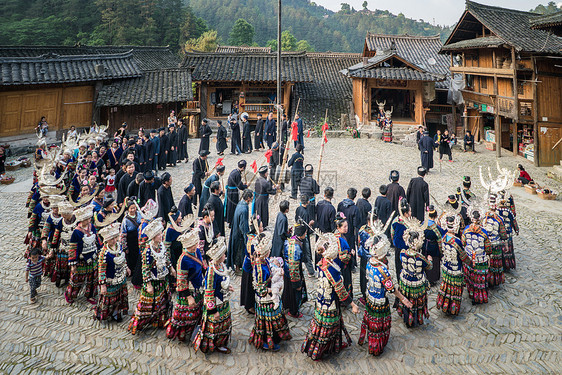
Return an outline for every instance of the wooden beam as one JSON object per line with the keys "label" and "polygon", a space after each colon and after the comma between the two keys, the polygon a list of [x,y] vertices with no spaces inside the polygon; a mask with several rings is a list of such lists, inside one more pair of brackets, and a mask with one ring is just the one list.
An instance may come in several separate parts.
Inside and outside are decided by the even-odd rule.
{"label": "wooden beam", "polygon": [[487,68],[479,67],[451,67],[450,70],[452,73],[467,74],[475,75],[492,76],[496,75],[503,78],[512,78],[514,74],[514,69]]}
{"label": "wooden beam", "polygon": [[511,50],[511,54],[513,73],[513,93],[515,104],[514,102],[515,112],[515,117],[513,120],[512,130],[513,150],[513,155],[516,156],[518,152],[517,137],[517,123],[519,119],[519,102],[518,98],[517,75],[517,69],[515,49],[513,46]]}
{"label": "wooden beam", "polygon": [[539,154],[540,147],[538,139],[538,107],[537,84],[536,65],[536,61],[534,55],[532,58],[532,85],[533,107],[533,133],[534,155],[534,166],[540,166],[539,158],[540,152]]}

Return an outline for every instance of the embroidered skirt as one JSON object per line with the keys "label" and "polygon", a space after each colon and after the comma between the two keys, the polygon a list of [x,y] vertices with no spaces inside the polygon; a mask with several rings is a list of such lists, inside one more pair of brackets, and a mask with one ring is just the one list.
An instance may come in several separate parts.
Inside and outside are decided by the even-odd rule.
{"label": "embroidered skirt", "polygon": [[[57,281],[56,280],[56,257],[48,258],[47,257],[49,253],[48,251],[47,254],[43,254],[45,255],[44,268],[44,276],[45,276],[53,282]],[[51,249],[55,251],[57,250],[55,249]]]}
{"label": "embroidered skirt", "polygon": [[393,138],[392,133],[392,129],[390,128],[384,128],[383,133],[383,141],[386,142],[392,142]]}
{"label": "embroidered skirt", "polygon": [[189,308],[188,298],[177,296],[176,300],[166,334],[169,339],[174,339],[176,338],[181,341],[189,340],[195,328],[200,322],[202,313],[203,297],[201,293],[195,293],[194,298],[195,302],[195,306]]}
{"label": "embroidered skirt", "polygon": [[490,257],[489,270],[487,277],[489,287],[498,286],[505,282],[505,278],[503,270],[503,256],[505,245],[505,243],[501,243],[496,245],[492,245],[492,253]]}
{"label": "embroidered skirt", "polygon": [[397,311],[399,315],[403,317],[405,323],[408,328],[415,327],[424,323],[424,317],[428,318],[429,316],[427,301],[427,295],[428,283],[425,282],[418,286],[413,286],[409,285],[400,278],[399,279],[399,290],[413,305],[411,309],[407,308],[401,301],[398,301]]}
{"label": "embroidered skirt", "polygon": [[163,328],[165,323],[169,319],[170,313],[170,293],[167,279],[163,280],[155,280],[149,281],[152,285],[154,289],[154,293],[150,294],[146,290],[148,284],[146,283],[143,285],[135,313],[131,319],[128,329],[132,334],[136,334],[138,329],[142,329],[151,322],[153,327]]}
{"label": "embroidered skirt", "polygon": [[284,340],[290,340],[292,337],[289,331],[288,323],[283,311],[283,306],[281,302],[275,309],[273,302],[261,303],[257,302],[255,306],[255,323],[249,338],[249,343],[253,344],[258,349],[266,346],[270,348]]}
{"label": "embroidered skirt", "polygon": [[462,273],[453,275],[448,268],[441,266],[442,280],[437,298],[436,307],[446,313],[452,315],[458,315],[459,313],[462,299],[464,276]]}
{"label": "embroidered skirt", "polygon": [[100,320],[107,320],[114,315],[119,319],[124,315],[128,315],[128,293],[126,279],[121,284],[115,285],[106,285],[107,293],[103,295],[100,294],[95,310],[95,314],[94,318]]}
{"label": "embroidered skirt", "polygon": [[57,249],[56,254],[56,278],[55,282],[59,287],[62,280],[68,281],[70,276],[70,269],[68,263],[68,254],[65,248],[64,249],[62,246]]}
{"label": "embroidered skirt", "polygon": [[232,324],[230,306],[228,301],[226,301],[221,304],[217,305],[216,309],[219,314],[218,320],[213,314],[206,315],[208,314],[204,309],[201,328],[197,334],[193,342],[195,350],[201,350],[202,353],[213,352],[216,348],[225,347],[228,345],[230,339],[232,328]]}
{"label": "embroidered skirt", "polygon": [[[307,354],[312,360],[320,360],[325,355],[329,355],[334,353],[338,353],[343,349],[350,345],[352,341],[344,325],[341,314],[341,310],[339,307],[333,310],[325,310],[316,308],[313,319],[310,324],[307,336],[301,348],[302,352]],[[346,337],[346,342],[343,342],[343,333]]]}
{"label": "embroidered skirt", "polygon": [[516,261],[514,253],[513,236],[509,235],[506,246],[504,247],[503,260],[503,266],[505,271],[512,269],[516,269]]}
{"label": "embroidered skirt", "polygon": [[79,261],[76,265],[76,273],[71,272],[69,284],[65,292],[65,297],[68,303],[72,303],[77,297],[83,286],[84,288],[84,294],[86,298],[92,298],[96,295],[97,277],[97,262],[93,261],[89,263],[85,261]]}
{"label": "embroidered skirt", "polygon": [[488,262],[484,262],[480,263],[474,263],[471,265],[463,264],[463,268],[467,290],[473,304],[482,304],[488,302],[487,282],[488,268]]}
{"label": "embroidered skirt", "polygon": [[361,331],[358,343],[360,345],[364,344],[366,337],[369,347],[369,354],[377,356],[381,354],[388,342],[391,328],[391,312],[388,299],[387,297],[384,304],[376,305],[367,297],[366,304],[366,308],[361,326]]}

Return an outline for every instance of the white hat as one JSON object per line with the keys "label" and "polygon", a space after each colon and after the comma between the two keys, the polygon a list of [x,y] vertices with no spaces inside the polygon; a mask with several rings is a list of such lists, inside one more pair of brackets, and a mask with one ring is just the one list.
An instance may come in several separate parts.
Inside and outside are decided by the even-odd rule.
{"label": "white hat", "polygon": [[148,240],[151,240],[159,234],[161,234],[164,229],[161,219],[156,219],[151,222],[144,228],[143,233],[147,236]]}
{"label": "white hat", "polygon": [[178,241],[180,241],[181,242],[184,249],[188,249],[198,244],[199,240],[199,232],[198,228],[194,228],[184,233],[178,237]]}
{"label": "white hat", "polygon": [[88,205],[74,210],[74,215],[76,219],[77,222],[81,222],[85,220],[90,219],[93,215],[93,207]]}
{"label": "white hat", "polygon": [[216,239],[216,241],[207,252],[207,254],[206,255],[214,261],[218,260],[221,256],[225,254],[227,249],[225,237],[221,236]]}
{"label": "white hat", "polygon": [[65,201],[65,197],[60,195],[49,195],[51,196],[47,196],[43,197],[46,198],[49,200],[51,209],[52,208],[56,208],[60,206],[58,205]]}
{"label": "white hat", "polygon": [[255,237],[257,240],[257,244],[255,245],[255,249],[256,253],[260,256],[264,256],[265,255],[271,250],[272,244],[273,235],[271,232],[267,231],[263,232]]}
{"label": "white hat", "polygon": [[103,228],[99,231],[99,235],[102,236],[104,242],[105,242],[120,235],[120,223],[113,223]]}
{"label": "white hat", "polygon": [[60,215],[61,214],[69,214],[69,215],[73,214],[73,208],[71,204],[66,200],[62,200],[58,205]]}

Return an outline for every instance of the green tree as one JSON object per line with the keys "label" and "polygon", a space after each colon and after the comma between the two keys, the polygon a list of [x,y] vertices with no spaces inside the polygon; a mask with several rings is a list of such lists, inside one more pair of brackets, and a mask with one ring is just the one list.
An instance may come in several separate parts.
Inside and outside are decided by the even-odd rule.
{"label": "green tree", "polygon": [[249,46],[252,45],[254,37],[255,31],[253,26],[244,19],[240,18],[234,24],[230,33],[229,44],[237,46],[245,45]]}
{"label": "green tree", "polygon": [[296,51],[301,51],[314,52],[314,49],[312,45],[306,40],[301,40],[297,42],[296,47]]}
{"label": "green tree", "polygon": [[366,10],[368,9],[368,2],[366,1],[365,0],[362,4],[363,9]]}
{"label": "green tree", "polygon": [[343,13],[351,13],[351,8],[349,4],[345,3],[341,3],[341,10],[339,10]]}
{"label": "green tree", "polygon": [[201,35],[199,38],[194,39],[190,39],[186,42],[185,47],[185,51],[193,51],[210,52],[215,51],[218,45],[219,41],[218,34],[216,30],[209,30]]}
{"label": "green tree", "polygon": [[266,46],[266,47],[270,47],[272,50],[273,51],[277,51],[277,48],[278,44],[276,39],[271,39],[267,41]]}
{"label": "green tree", "polygon": [[288,30],[286,30],[282,32],[281,37],[281,47],[282,51],[295,51],[296,49],[297,44],[297,40],[293,34]]}

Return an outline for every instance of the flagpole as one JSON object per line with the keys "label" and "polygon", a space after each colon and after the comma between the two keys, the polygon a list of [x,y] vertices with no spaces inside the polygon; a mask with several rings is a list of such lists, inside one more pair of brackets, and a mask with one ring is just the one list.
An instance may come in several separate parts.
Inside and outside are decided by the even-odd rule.
{"label": "flagpole", "polygon": [[323,130],[322,135],[322,141],[320,153],[318,166],[317,173],[317,177],[316,181],[318,182],[320,177],[320,170],[323,157],[324,148],[325,144],[326,135],[326,131],[324,127],[325,124],[327,124],[327,121],[328,109],[326,109],[325,121],[323,125],[322,126]]}
{"label": "flagpole", "polygon": [[[277,182],[278,186],[281,178],[284,174],[286,167],[286,166],[288,155],[291,139],[292,138],[288,137],[287,143],[284,151],[282,167],[280,175],[278,177]],[[296,121],[296,115],[298,114],[298,110],[300,105],[300,101],[301,99],[299,98],[296,108],[295,114],[293,120],[291,124]]]}

